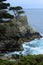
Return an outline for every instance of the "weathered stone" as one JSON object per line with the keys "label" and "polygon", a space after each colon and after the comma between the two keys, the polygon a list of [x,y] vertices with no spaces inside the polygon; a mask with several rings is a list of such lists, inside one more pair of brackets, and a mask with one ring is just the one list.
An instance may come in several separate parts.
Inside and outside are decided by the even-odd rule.
{"label": "weathered stone", "polygon": [[[9,52],[12,52],[12,51],[20,51],[20,50],[23,50],[22,46],[21,45],[23,42],[31,41],[31,40],[34,40],[35,38],[38,38],[38,39],[42,37],[39,32],[39,33],[33,29],[28,23],[27,21],[27,17],[25,16],[18,17],[18,19],[16,23],[15,18],[12,20],[13,21],[5,24],[3,24],[4,27],[6,28],[6,31],[4,35],[0,33],[0,50],[1,52],[6,52],[7,53],[9,51]],[[2,25],[2,24],[1,25]]]}

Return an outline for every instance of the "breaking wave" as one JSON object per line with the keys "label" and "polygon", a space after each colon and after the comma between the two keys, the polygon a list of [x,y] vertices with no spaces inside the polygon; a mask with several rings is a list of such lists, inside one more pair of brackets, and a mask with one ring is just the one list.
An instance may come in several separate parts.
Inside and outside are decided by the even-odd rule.
{"label": "breaking wave", "polygon": [[4,55],[6,56],[14,54],[17,54],[28,55],[28,54],[33,55],[43,54],[43,38],[39,38],[41,39],[36,39],[30,42],[24,42],[24,44],[22,44],[22,45],[24,49],[21,53],[21,51],[17,51],[6,54]]}

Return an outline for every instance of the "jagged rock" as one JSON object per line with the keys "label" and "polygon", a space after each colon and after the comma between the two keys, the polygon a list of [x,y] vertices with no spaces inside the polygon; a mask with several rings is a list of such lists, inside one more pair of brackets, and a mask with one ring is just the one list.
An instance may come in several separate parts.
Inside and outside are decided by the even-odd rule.
{"label": "jagged rock", "polygon": [[[0,51],[2,52],[6,52],[10,51],[8,52],[14,51],[18,51],[23,49],[21,45],[23,42],[34,40],[35,38],[39,38],[42,37],[39,32],[35,31],[28,23],[27,21],[27,17],[25,16],[21,16],[20,18],[19,16],[17,22],[15,22],[15,18],[11,20],[13,21],[11,22],[9,22],[5,24],[6,23],[0,24],[6,28],[4,35],[0,33],[1,34],[0,39],[0,49],[1,47]],[[2,31],[2,33],[3,33],[3,32]]]}

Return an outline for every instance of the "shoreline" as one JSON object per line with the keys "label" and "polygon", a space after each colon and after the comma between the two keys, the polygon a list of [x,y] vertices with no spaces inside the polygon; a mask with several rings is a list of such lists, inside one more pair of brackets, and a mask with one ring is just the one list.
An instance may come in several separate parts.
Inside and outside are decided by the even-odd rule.
{"label": "shoreline", "polygon": [[[13,54],[15,55],[16,54],[20,55],[20,52],[22,52],[24,49],[21,51],[18,51],[10,52],[7,54],[4,55],[7,56],[8,55],[9,56]],[[33,40],[32,40],[29,42],[28,41],[23,43],[23,45],[22,43],[22,48],[24,43],[25,46],[26,43],[31,43],[32,41],[39,40],[37,38]],[[39,38],[42,39],[43,39],[43,38]]]}

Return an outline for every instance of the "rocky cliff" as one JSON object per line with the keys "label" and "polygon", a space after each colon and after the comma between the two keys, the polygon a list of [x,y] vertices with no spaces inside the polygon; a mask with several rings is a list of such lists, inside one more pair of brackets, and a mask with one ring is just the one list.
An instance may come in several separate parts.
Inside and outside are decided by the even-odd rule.
{"label": "rocky cliff", "polygon": [[0,51],[1,53],[6,52],[10,51],[9,52],[13,51],[17,51],[22,50],[22,46],[21,45],[23,42],[30,41],[36,38],[40,39],[38,38],[42,37],[39,32],[35,31],[28,23],[27,18],[26,16],[21,16],[20,18],[19,16],[16,23],[16,19],[14,18],[9,22],[4,23],[0,23]]}

